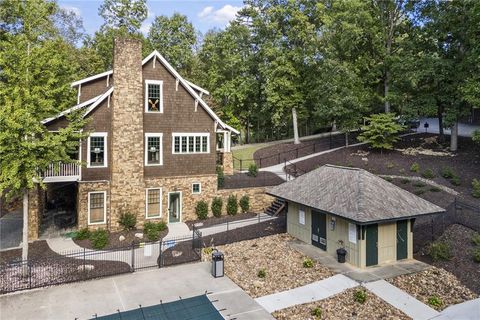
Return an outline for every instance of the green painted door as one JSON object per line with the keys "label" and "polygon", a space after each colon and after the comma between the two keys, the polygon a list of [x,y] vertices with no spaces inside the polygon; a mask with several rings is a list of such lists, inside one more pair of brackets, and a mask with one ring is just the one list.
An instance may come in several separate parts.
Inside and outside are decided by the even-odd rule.
{"label": "green painted door", "polygon": [[181,218],[182,205],[181,202],[181,193],[179,192],[172,192],[168,194],[168,199],[169,223],[180,222]]}
{"label": "green painted door", "polygon": [[408,237],[407,232],[408,220],[403,220],[401,221],[397,221],[397,236],[396,234],[397,240],[397,260],[407,259],[408,255]]}
{"label": "green painted door", "polygon": [[327,250],[326,231],[326,214],[312,210],[312,237],[311,235],[312,243],[313,245],[318,247],[326,251]]}
{"label": "green painted door", "polygon": [[377,223],[372,225],[368,225],[366,228],[366,266],[370,266],[377,265],[378,263],[378,227]]}

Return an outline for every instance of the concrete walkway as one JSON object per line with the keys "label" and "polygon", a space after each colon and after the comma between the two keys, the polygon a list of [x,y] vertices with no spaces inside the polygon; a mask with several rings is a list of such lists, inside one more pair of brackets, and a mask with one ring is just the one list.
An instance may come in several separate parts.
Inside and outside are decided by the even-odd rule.
{"label": "concrete walkway", "polygon": [[175,238],[191,236],[193,232],[189,229],[188,225],[182,222],[177,222],[175,223],[169,223],[168,226],[168,234],[164,237],[164,241],[169,240]]}
{"label": "concrete walkway", "polygon": [[33,290],[0,296],[0,320],[46,319],[52,320],[77,319],[92,319],[95,314],[101,316],[138,308],[139,305],[146,306],[156,305],[162,302],[169,302],[203,294],[207,291],[209,299],[225,319],[236,319],[240,320],[253,319],[273,320],[274,318],[240,288],[227,277],[213,278],[210,274],[210,263],[195,263],[173,267],[137,272],[130,274]]}
{"label": "concrete walkway", "polygon": [[[427,131],[429,133],[439,133],[439,127],[438,118],[424,118],[420,119],[420,125],[418,129],[418,132],[425,132],[424,125],[426,121],[427,123],[428,121],[429,127]],[[460,136],[470,137],[472,136],[474,131],[478,129],[480,129],[480,125],[476,125],[463,123],[459,123],[458,130],[459,137]],[[444,133],[449,135],[451,133],[450,129],[446,129],[445,128]]]}
{"label": "concrete walkway", "polygon": [[427,320],[437,316],[439,312],[428,306],[402,290],[383,280],[376,281],[363,284],[363,286],[385,301],[403,312],[410,317],[416,320]]}
{"label": "concrete walkway", "polygon": [[455,320],[459,319],[466,320],[478,320],[480,317],[480,298],[476,298],[478,299],[468,301],[455,305],[449,307],[440,312],[440,314],[431,320]]}
{"label": "concrete walkway", "polygon": [[259,304],[270,313],[296,305],[313,302],[324,299],[359,285],[358,283],[345,276],[338,274],[323,280],[318,281],[304,286],[254,299]]}

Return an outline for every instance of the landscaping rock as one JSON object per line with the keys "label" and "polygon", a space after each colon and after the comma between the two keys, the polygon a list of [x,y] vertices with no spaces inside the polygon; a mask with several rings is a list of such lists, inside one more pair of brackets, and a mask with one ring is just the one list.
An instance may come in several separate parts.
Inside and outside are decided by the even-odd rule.
{"label": "landscaping rock", "polygon": [[125,236],[121,235],[119,237],[119,241],[121,241],[121,242],[125,240]]}
{"label": "landscaping rock", "polygon": [[172,250],[172,255],[174,258],[178,257],[182,255],[182,252],[180,251]]}
{"label": "landscaping rock", "polygon": [[144,237],[143,233],[135,233],[135,237],[141,239],[143,239],[143,235]]}
{"label": "landscaping rock", "polygon": [[84,265],[79,265],[77,268],[78,271],[88,271],[86,272],[94,270],[94,266],[92,265],[86,264],[88,265],[82,266]]}

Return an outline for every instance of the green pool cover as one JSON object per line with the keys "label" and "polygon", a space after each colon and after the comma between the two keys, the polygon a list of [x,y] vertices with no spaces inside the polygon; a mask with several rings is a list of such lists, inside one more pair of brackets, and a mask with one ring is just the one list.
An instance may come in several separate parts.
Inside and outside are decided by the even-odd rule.
{"label": "green pool cover", "polygon": [[224,319],[219,312],[213,305],[206,295],[202,295],[193,297],[147,307],[140,307],[137,309],[121,312],[105,316],[97,317],[91,319],[112,320],[172,320],[176,319],[181,320],[193,319],[198,320],[222,320]]}

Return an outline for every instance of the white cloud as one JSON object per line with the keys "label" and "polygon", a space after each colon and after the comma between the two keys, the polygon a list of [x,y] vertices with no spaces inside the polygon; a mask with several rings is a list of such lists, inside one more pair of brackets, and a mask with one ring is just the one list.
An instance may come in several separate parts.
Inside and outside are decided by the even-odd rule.
{"label": "white cloud", "polygon": [[145,35],[147,35],[149,31],[151,25],[151,21],[147,22],[148,21],[144,21],[141,26],[140,28],[140,32],[141,32]]}
{"label": "white cloud", "polygon": [[226,23],[234,19],[235,19],[237,12],[243,7],[237,7],[228,4],[217,10],[214,10],[213,6],[208,6],[203,9],[198,15],[198,17],[204,20],[212,20],[216,22]]}
{"label": "white cloud", "polygon": [[69,12],[73,13],[78,17],[82,16],[81,15],[81,10],[78,8],[73,6],[67,5],[61,5],[61,8],[66,11]]}

